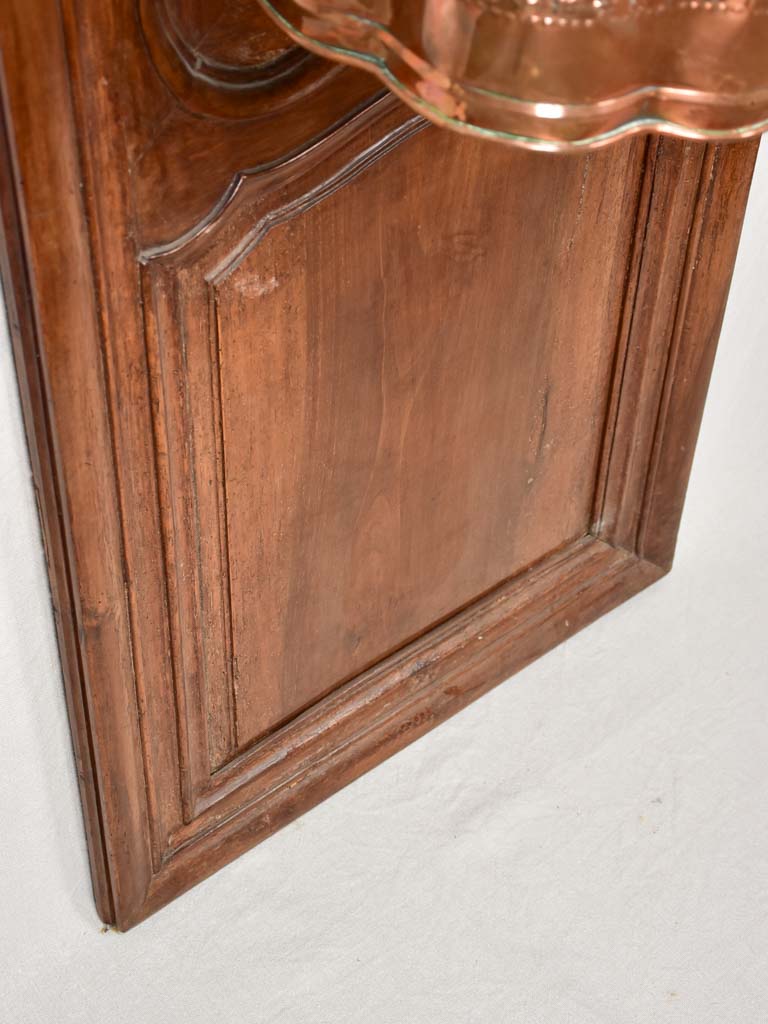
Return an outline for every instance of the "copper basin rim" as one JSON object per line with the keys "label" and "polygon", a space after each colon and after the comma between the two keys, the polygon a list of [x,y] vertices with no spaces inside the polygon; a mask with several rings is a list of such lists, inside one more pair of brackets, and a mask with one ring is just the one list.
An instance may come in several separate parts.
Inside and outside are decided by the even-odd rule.
{"label": "copper basin rim", "polygon": [[768,130],[768,0],[507,0],[258,0],[296,42],[323,57],[369,69],[414,110],[438,124],[466,134],[489,137],[524,148],[557,151],[592,149],[639,132],[655,132],[698,140],[723,141],[747,138]]}

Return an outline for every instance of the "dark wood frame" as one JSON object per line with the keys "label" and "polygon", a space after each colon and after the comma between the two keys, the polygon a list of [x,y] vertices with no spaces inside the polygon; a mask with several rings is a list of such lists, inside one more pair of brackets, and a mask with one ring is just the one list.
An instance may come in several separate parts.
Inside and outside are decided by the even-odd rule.
{"label": "dark wood frame", "polygon": [[[151,358],[121,350],[110,335],[101,294],[110,287],[110,267],[93,264],[98,228],[88,215],[94,189],[72,98],[66,37],[73,20],[50,18],[45,4],[34,0],[5,25],[0,140],[0,192],[4,241],[0,258],[52,589],[98,910],[104,920],[126,929],[657,578],[669,570],[752,172],[757,143],[718,146],[643,139],[644,161],[612,395],[590,533],[484,597],[346,685],[224,768],[214,804],[192,777],[183,779],[180,795],[156,782],[178,777],[163,737],[174,731],[170,678],[147,687],[149,663],[164,642],[144,616],[131,583],[139,558],[157,558],[156,550],[137,555],[137,537],[145,525],[126,520],[125,509],[147,510],[153,502],[145,490],[153,470],[129,464],[122,446],[130,444],[130,432],[153,432],[149,402],[131,404],[131,390],[152,388]],[[333,147],[384,117],[393,123],[379,146],[392,145],[420,126],[384,99],[335,130]],[[162,283],[164,253],[161,248],[144,252],[144,286]],[[125,381],[127,408],[117,410],[110,398],[116,380]],[[18,66],[43,51],[48,57],[32,74],[21,73]],[[135,294],[124,297],[128,319],[142,312]],[[177,798],[184,804],[192,823],[165,828],[178,819]],[[47,229],[36,227],[43,210]]]}

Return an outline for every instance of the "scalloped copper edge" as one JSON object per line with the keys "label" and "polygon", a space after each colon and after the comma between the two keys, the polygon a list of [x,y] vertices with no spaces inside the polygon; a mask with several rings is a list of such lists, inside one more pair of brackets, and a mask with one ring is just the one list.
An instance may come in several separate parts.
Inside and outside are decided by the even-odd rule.
{"label": "scalloped copper edge", "polygon": [[766,56],[766,87],[744,96],[731,97],[707,91],[649,84],[631,91],[582,104],[533,101],[507,96],[452,79],[401,44],[383,24],[347,12],[319,13],[310,11],[292,0],[259,0],[260,4],[294,41],[324,58],[362,68],[376,74],[391,92],[431,122],[469,136],[488,138],[532,151],[569,152],[595,149],[639,133],[664,134],[692,140],[716,142],[744,140],[768,131],[768,52]]}

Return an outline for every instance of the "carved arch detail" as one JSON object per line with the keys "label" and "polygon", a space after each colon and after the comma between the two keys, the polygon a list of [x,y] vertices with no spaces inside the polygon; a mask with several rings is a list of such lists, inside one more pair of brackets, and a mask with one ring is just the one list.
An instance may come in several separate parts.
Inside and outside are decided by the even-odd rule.
{"label": "carved arch detail", "polygon": [[297,45],[281,33],[262,10],[254,4],[234,3],[223,5],[198,4],[199,11],[193,13],[195,5],[174,0],[137,0],[140,23],[151,59],[162,79],[183,106],[193,113],[238,120],[267,116],[293,104],[341,72],[339,67]]}

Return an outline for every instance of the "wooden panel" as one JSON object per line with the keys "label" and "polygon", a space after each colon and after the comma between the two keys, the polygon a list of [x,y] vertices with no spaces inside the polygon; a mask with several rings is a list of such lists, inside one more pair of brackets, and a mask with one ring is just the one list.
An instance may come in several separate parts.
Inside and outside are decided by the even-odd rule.
{"label": "wooden panel", "polygon": [[549,176],[546,161],[465,142],[407,120],[383,161],[372,152],[325,181],[322,166],[275,197],[279,208],[255,198],[217,228],[224,244],[209,234],[201,265],[176,253],[171,261],[185,280],[159,332],[164,349],[186,347],[176,372],[194,383],[180,404],[175,447],[180,462],[192,450],[196,485],[179,509],[193,525],[189,551],[205,592],[203,620],[193,613],[183,633],[204,638],[205,649],[184,663],[205,665],[208,728],[214,766],[420,633],[551,551],[588,531],[622,297],[610,282],[628,258],[643,144],[626,144],[582,160],[562,161]]}
{"label": "wooden panel", "polygon": [[657,577],[669,566],[755,150],[753,145],[720,148],[636,139],[585,158],[554,159],[457,139],[425,125],[357,76],[324,74],[239,101],[229,80],[192,86],[182,66],[163,63],[155,5],[78,3],[53,20],[45,0],[13,0],[0,25],[3,95],[0,178],[4,239],[2,266],[46,541],[99,912],[127,928]]}

